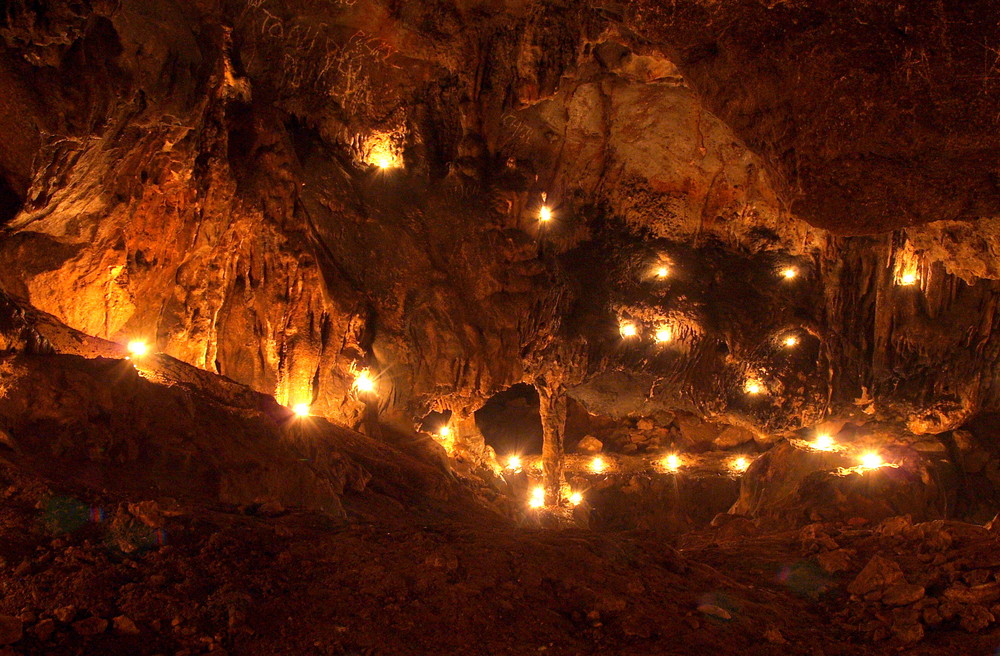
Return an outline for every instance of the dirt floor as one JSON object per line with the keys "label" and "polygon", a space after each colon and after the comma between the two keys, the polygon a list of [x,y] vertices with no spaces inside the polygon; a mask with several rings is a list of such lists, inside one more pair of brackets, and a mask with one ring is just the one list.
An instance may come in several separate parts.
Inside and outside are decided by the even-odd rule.
{"label": "dirt floor", "polygon": [[[684,536],[528,528],[469,507],[408,506],[371,492],[347,497],[348,521],[269,508],[190,505],[169,498],[135,504],[44,484],[7,463],[0,473],[0,642],[22,635],[0,654],[186,655],[203,653],[253,655],[302,654],[352,655],[481,654],[885,654],[990,654],[1000,642],[1000,630],[974,634],[962,628],[965,604],[928,631],[917,647],[905,648],[899,609],[845,591],[874,552],[898,561],[911,585],[924,576],[928,599],[941,587],[989,588],[984,597],[1000,596],[991,568],[1000,564],[995,536],[982,527],[938,522],[913,527],[904,518],[875,527],[822,525],[771,535],[740,519]],[[893,584],[892,576],[876,581],[876,586]]]}

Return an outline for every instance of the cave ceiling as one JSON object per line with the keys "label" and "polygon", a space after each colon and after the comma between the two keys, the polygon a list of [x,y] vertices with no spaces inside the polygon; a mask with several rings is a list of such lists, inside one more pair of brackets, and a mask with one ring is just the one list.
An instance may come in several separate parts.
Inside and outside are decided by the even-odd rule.
{"label": "cave ceiling", "polygon": [[[914,433],[941,433],[997,407],[995,379],[1000,199],[997,188],[1000,106],[999,8],[991,2],[858,2],[790,1],[582,3],[518,1],[371,2],[103,0],[37,3],[12,0],[0,21],[0,289],[82,333],[117,343],[144,337],[166,354],[347,423],[357,423],[364,408],[348,393],[358,366],[378,373],[382,412],[411,420],[435,408],[467,416],[494,393],[522,381],[558,384],[593,411],[623,417],[679,408],[747,428],[762,436],[795,430],[832,416],[901,423]],[[672,340],[658,345],[653,336],[665,326]],[[634,339],[619,334],[626,322],[638,328]]]}

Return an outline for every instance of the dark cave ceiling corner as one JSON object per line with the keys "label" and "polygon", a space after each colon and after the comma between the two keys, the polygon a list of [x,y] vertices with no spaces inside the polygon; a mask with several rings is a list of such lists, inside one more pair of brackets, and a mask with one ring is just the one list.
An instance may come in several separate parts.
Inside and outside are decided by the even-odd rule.
{"label": "dark cave ceiling corner", "polygon": [[[153,1],[8,3],[0,27],[0,288],[84,334],[117,342],[146,337],[167,354],[347,423],[357,423],[363,408],[348,392],[358,365],[378,372],[383,411],[412,419],[433,408],[467,417],[494,393],[522,381],[558,384],[594,412],[627,417],[676,408],[771,436],[833,417],[902,423],[915,434],[949,431],[998,406],[995,379],[1000,197],[997,188],[1000,57],[995,51],[1000,9],[988,2],[866,2],[678,3],[440,2]],[[637,338],[621,339],[621,323],[636,324]],[[765,393],[748,397],[747,381],[759,381]],[[652,337],[665,327],[673,340],[657,345]],[[552,222],[537,220],[542,204],[552,208]],[[661,264],[671,271],[662,281],[651,274]]]}

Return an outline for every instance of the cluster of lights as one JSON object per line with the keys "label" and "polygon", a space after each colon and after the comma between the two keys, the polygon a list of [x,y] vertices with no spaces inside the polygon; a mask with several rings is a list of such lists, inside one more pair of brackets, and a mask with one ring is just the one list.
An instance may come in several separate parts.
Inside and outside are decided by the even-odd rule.
{"label": "cluster of lights", "polygon": [[544,506],[545,502],[545,491],[543,486],[537,486],[532,489],[532,493],[528,503],[531,508],[540,508]]}
{"label": "cluster of lights", "polygon": [[[668,325],[660,325],[655,331],[653,335],[654,341],[659,344],[669,343],[674,339],[673,331]],[[628,321],[623,321],[619,323],[619,333],[623,339],[630,339],[639,336],[639,328],[635,323]]]}

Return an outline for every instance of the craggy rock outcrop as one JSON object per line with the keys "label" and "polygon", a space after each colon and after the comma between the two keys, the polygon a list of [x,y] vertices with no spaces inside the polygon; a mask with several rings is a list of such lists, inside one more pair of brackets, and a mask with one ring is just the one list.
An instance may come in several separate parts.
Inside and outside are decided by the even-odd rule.
{"label": "craggy rock outcrop", "polygon": [[[401,499],[450,499],[460,491],[442,467],[433,465],[434,443],[410,443],[406,452],[315,417],[298,418],[272,398],[160,354],[130,359],[91,358],[55,353],[31,325],[19,326],[15,334],[31,331],[26,344],[0,352],[0,458],[41,476],[133,498],[165,497],[237,505],[261,504],[272,508],[297,507],[344,518],[343,496],[364,491],[385,494]],[[4,313],[0,326],[25,319],[25,312]]]}

